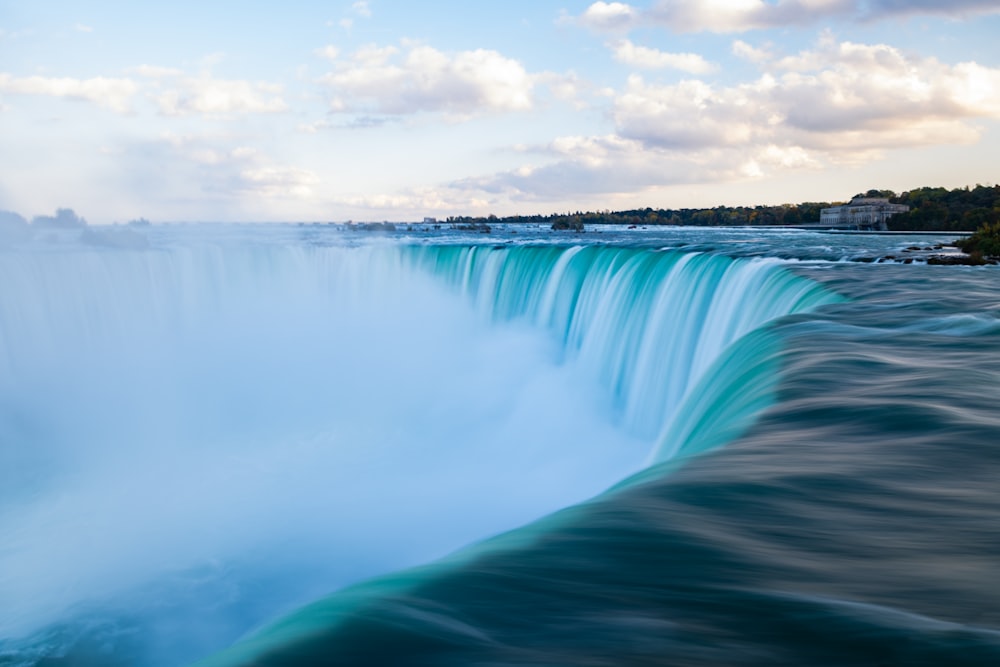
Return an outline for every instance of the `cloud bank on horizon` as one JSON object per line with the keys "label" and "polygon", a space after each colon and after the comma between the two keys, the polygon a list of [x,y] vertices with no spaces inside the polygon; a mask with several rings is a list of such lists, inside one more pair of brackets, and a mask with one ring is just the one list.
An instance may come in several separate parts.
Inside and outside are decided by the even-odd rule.
{"label": "cloud bank on horizon", "polygon": [[31,215],[70,205],[100,223],[143,216],[155,220],[403,220],[430,216],[531,213],[584,209],[774,203],[844,198],[871,187],[901,190],[922,185],[956,186],[995,182],[1000,136],[1000,5],[994,0],[667,0],[644,2],[506,3],[500,8],[441,1],[416,4],[390,0],[296,3],[294,8],[177,2],[168,8],[138,8],[122,3],[52,1],[43,8],[5,3],[0,15],[0,151],[0,209]]}

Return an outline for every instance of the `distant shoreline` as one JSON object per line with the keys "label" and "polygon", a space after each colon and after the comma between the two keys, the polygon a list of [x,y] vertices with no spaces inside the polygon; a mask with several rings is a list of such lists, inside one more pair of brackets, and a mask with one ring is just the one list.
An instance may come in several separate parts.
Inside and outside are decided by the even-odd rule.
{"label": "distant shoreline", "polygon": [[835,234],[889,235],[887,236],[899,235],[911,236],[915,235],[922,236],[968,236],[972,234],[972,231],[957,230],[952,231],[930,230],[899,230],[879,231],[857,230],[848,230],[824,228],[813,228],[801,226],[794,226],[774,227],[776,226],[763,227],[747,226],[747,228],[786,229],[797,229],[805,231],[817,231]]}

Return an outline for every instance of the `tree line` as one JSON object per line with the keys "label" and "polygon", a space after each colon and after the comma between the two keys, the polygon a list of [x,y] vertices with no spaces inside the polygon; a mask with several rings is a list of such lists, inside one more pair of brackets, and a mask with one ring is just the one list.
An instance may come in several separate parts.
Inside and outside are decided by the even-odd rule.
{"label": "tree line", "polygon": [[[456,216],[447,218],[446,222],[455,225],[488,225],[496,223],[524,223],[547,224],[556,229],[583,229],[584,225],[609,224],[643,226],[660,225],[727,226],[791,226],[819,223],[821,209],[843,204],[848,202],[806,202],[794,204],[701,208],[663,209],[646,208],[620,211],[603,211],[555,213],[547,215],[521,215],[502,217],[491,215],[487,217]],[[945,188],[925,187],[897,194],[889,190],[870,190],[855,197],[885,197],[891,202],[910,206],[911,211],[894,215],[888,222],[890,230],[971,231],[986,224],[1000,222],[1000,186],[977,185],[974,189],[968,187],[949,190]]]}
{"label": "tree line", "polygon": [[888,222],[889,230],[942,231],[972,231],[985,225],[1000,223],[1000,186],[988,186],[978,185],[974,188],[967,187],[950,190],[939,187],[925,187],[889,197],[892,202],[910,206],[910,211],[894,215]]}
{"label": "tree line", "polygon": [[634,225],[638,226],[659,225],[730,226],[763,225],[795,225],[818,221],[820,209],[833,205],[825,202],[796,204],[786,204],[775,206],[736,207],[722,206],[705,209],[684,208],[680,209],[662,209],[646,208],[620,211],[581,211],[543,215],[520,215],[501,217],[493,215],[486,217],[458,216],[448,217],[446,222],[455,225],[464,225],[506,223],[525,223],[548,224],[558,228],[577,228],[581,225],[602,224]]}

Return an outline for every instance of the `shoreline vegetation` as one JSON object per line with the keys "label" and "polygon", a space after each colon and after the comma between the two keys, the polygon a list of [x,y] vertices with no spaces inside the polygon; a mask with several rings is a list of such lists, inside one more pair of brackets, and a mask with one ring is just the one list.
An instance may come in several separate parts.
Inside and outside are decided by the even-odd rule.
{"label": "shoreline vegetation", "polygon": [[970,236],[956,241],[955,246],[961,250],[970,259],[970,263],[978,264],[989,263],[995,264],[1000,256],[1000,222],[986,223]]}
{"label": "shoreline vegetation", "polygon": [[[505,216],[449,216],[443,219],[426,218],[421,222],[346,222],[354,231],[396,231],[401,228],[440,228],[445,225],[455,229],[489,233],[494,224],[544,224],[555,230],[583,231],[586,225],[604,224],[632,226],[721,226],[728,227],[767,226],[774,227],[819,226],[821,209],[847,204],[854,197],[875,197],[888,199],[890,203],[910,206],[910,211],[893,215],[887,222],[888,231],[971,232],[990,225],[1000,225],[1000,185],[975,185],[951,190],[941,187],[923,187],[897,194],[890,190],[869,190],[844,201],[748,206],[720,206],[709,208],[656,209],[650,207],[618,211],[597,211]],[[82,229],[89,225],[70,208],[61,208],[52,216],[37,216],[29,221],[13,211],[0,211],[0,231],[23,232],[29,229],[52,231]],[[148,227],[151,223],[143,217],[126,223],[131,228]]]}
{"label": "shoreline vegetation", "polygon": [[[610,224],[643,226],[664,225],[709,226],[790,226],[815,225],[819,223],[821,209],[846,204],[849,200],[841,202],[808,202],[793,204],[703,208],[663,209],[648,208],[619,211],[598,211],[497,217],[451,216],[442,221],[450,225],[478,228],[495,224],[516,224],[520,223],[549,224],[553,229],[582,231],[587,224]],[[911,210],[893,216],[888,222],[889,231],[944,231],[971,232],[987,224],[1000,224],[1000,185],[978,186],[953,189],[924,187],[898,194],[889,190],[870,190],[855,197],[887,197],[891,203],[907,205]]]}
{"label": "shoreline vegetation", "polygon": [[[854,197],[886,198],[891,203],[909,206],[909,211],[893,215],[887,222],[889,232],[973,232],[971,236],[953,243],[963,254],[946,253],[936,254],[946,246],[938,245],[932,248],[911,248],[907,251],[931,251],[924,258],[928,264],[961,265],[1000,264],[1000,185],[977,185],[950,190],[940,187],[924,187],[898,194],[889,190],[869,190]],[[848,202],[807,202],[772,206],[738,207],[721,206],[707,209],[656,209],[650,208],[616,211],[579,212],[560,214],[498,217],[494,215],[483,217],[460,216],[447,218],[444,223],[456,228],[490,232],[490,226],[496,224],[549,224],[552,230],[583,232],[587,225],[601,224],[624,225],[630,228],[665,225],[746,227],[751,226],[783,227],[818,226],[821,209],[842,205]],[[912,255],[903,262],[913,262]]]}
{"label": "shoreline vegetation", "polygon": [[[424,218],[423,222],[346,222],[347,229],[357,232],[431,231],[446,228],[490,234],[494,225],[534,224],[548,226],[554,231],[584,232],[587,225],[621,225],[630,228],[657,226],[786,227],[819,228],[820,210],[847,202],[805,202],[796,204],[670,209],[645,208],[620,211],[601,211],[504,216],[450,216],[443,220]],[[1000,185],[975,185],[951,190],[941,187],[924,187],[898,194],[889,190],[870,190],[853,197],[885,198],[891,203],[909,206],[909,210],[892,216],[887,223],[889,232],[952,232],[970,235],[950,245],[962,252],[937,253],[946,246],[906,249],[915,252],[902,261],[909,264],[919,253],[928,264],[1000,264]],[[80,232],[83,242],[120,247],[145,247],[145,238],[134,230],[151,225],[144,217],[124,224],[125,234],[90,226],[71,209],[58,209],[55,216],[37,216],[30,221],[11,211],[0,211],[0,243],[26,240],[35,231],[53,233]]]}

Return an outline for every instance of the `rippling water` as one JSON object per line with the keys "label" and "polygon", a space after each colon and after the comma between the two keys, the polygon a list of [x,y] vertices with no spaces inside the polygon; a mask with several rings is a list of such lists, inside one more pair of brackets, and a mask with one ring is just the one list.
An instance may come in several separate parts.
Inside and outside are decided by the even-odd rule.
{"label": "rippling water", "polygon": [[[416,232],[372,244],[370,238],[323,227],[150,229],[148,250],[43,245],[0,252],[2,333],[11,374],[0,385],[7,461],[0,524],[0,592],[0,664],[91,665],[184,664],[246,636],[205,665],[547,665],[1000,664],[1000,410],[1000,282],[996,269],[864,262],[932,244],[923,237],[690,229],[616,231],[569,237],[521,228],[480,238],[444,232],[430,239]],[[351,319],[316,320],[320,304]],[[72,332],[46,340],[55,321]]]}

